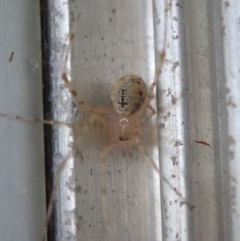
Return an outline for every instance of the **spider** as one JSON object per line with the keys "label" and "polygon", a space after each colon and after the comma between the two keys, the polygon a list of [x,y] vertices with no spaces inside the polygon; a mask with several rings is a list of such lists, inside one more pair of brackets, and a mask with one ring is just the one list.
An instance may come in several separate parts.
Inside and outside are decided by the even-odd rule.
{"label": "spider", "polygon": [[[111,89],[111,97],[113,107],[108,108],[103,106],[94,107],[87,104],[81,99],[73,87],[68,78],[67,71],[67,65],[69,54],[73,44],[75,36],[74,31],[70,35],[66,56],[64,62],[64,66],[62,74],[62,79],[66,87],[71,94],[75,102],[80,108],[80,109],[89,114],[88,118],[82,125],[79,122],[66,124],[72,128],[78,128],[81,135],[75,139],[74,144],[78,145],[79,141],[86,132],[95,127],[99,127],[105,130],[109,135],[112,143],[102,148],[100,157],[101,167],[101,178],[100,187],[102,198],[102,212],[105,225],[113,241],[120,241],[113,228],[108,207],[107,197],[106,176],[107,170],[106,163],[109,152],[113,149],[120,147],[129,147],[136,145],[141,149],[144,154],[148,156],[146,151],[141,142],[143,129],[144,124],[156,113],[155,109],[149,103],[152,97],[154,89],[158,80],[165,56],[165,51],[163,50],[160,54],[158,66],[153,83],[148,88],[143,80],[138,75],[126,75],[115,81]],[[69,158],[73,154],[71,150],[61,162],[56,171],[56,178],[54,182],[54,186],[49,204],[45,226],[47,230],[53,207],[55,194],[58,183],[58,179]],[[152,159],[149,157],[151,164],[156,171],[159,172],[158,168]],[[65,123],[56,122],[52,122],[52,124],[61,125],[65,125]],[[146,116],[146,110],[149,109],[150,113]],[[105,117],[110,115],[110,121]],[[80,15],[78,15],[76,22],[78,22]],[[73,149],[78,148],[75,145]],[[45,241],[45,235],[42,240]],[[51,124],[49,121],[45,123]]]}
{"label": "spider", "polygon": [[[110,137],[111,143],[102,148],[100,156],[101,170],[101,180],[100,185],[103,217],[104,223],[113,241],[119,241],[119,239],[113,228],[107,201],[107,157],[110,151],[113,149],[121,147],[131,147],[134,145],[138,146],[144,155],[147,156],[150,163],[155,170],[160,176],[183,201],[183,203],[190,207],[190,205],[183,197],[160,172],[158,168],[147,152],[142,143],[143,128],[146,122],[153,117],[156,113],[155,109],[150,104],[154,89],[161,73],[165,58],[166,40],[166,36],[163,48],[159,55],[154,79],[148,88],[144,81],[138,76],[133,74],[124,76],[119,79],[112,85],[111,92],[112,107],[97,106],[97,107],[89,105],[83,101],[73,87],[68,78],[67,71],[67,64],[69,56],[75,37],[74,31],[70,35],[70,36],[62,74],[62,79],[66,87],[71,94],[75,102],[79,108],[89,115],[88,119],[82,124],[78,122],[69,126],[73,128],[80,128],[81,135],[75,139],[74,144],[78,145],[79,141],[86,132],[95,127],[99,127],[105,130]],[[57,185],[57,179],[55,179],[54,190],[51,199],[48,211],[47,220],[45,226],[47,228],[50,217]],[[58,178],[69,158],[69,156],[73,153],[68,153],[59,166],[57,172],[57,176]],[[80,15],[78,15],[76,22],[78,22]],[[73,147],[77,149],[77,146]]]}

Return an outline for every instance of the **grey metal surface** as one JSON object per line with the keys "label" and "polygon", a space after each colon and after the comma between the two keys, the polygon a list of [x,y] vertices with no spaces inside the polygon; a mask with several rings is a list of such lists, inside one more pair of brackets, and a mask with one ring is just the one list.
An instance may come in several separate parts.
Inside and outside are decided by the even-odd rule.
{"label": "grey metal surface", "polygon": [[[158,161],[158,145],[161,170],[171,183],[195,208],[190,210],[165,182],[161,182],[162,194],[162,218],[160,217],[159,180],[145,157],[137,147],[114,150],[108,157],[107,192],[113,227],[121,241],[130,240],[187,240],[191,241],[214,240],[238,241],[240,235],[239,208],[239,166],[238,155],[240,136],[238,125],[240,116],[239,103],[239,5],[237,1],[172,1],[167,16],[167,53],[162,75],[158,87],[158,127],[154,127],[154,119],[146,126],[143,141],[149,153]],[[49,1],[50,11],[51,41],[44,46],[51,49],[52,86],[54,90],[52,99],[55,120],[69,121],[75,118],[76,107],[72,105],[72,101],[61,80],[61,75],[68,36],[70,21],[80,12],[81,16],[75,30],[76,36],[68,67],[75,89],[88,104],[110,106],[109,90],[114,80],[125,74],[133,73],[139,75],[149,84],[153,78],[154,70],[154,45],[158,54],[162,46],[165,19],[163,1],[154,1],[153,6],[147,1],[56,1]],[[1,156],[0,181],[0,240],[41,240],[45,205],[43,159],[42,126],[0,118],[0,150]],[[41,117],[41,71],[40,48],[39,5],[29,1],[9,1],[0,3],[1,20],[0,51],[1,51],[0,112],[33,117]],[[100,167],[99,158],[102,147],[110,142],[107,133],[93,130],[84,136],[73,158],[69,163],[60,179],[60,187],[57,194],[56,217],[56,240],[111,240],[104,224],[102,214],[100,183]],[[56,132],[53,139],[54,157],[56,164],[71,150],[73,140],[80,134],[63,127],[54,127]],[[82,123],[86,118],[80,108],[77,112]],[[154,135],[159,129],[159,143]],[[155,24],[155,39],[153,35],[153,19]],[[13,59],[9,60],[13,51]]]}
{"label": "grey metal surface", "polygon": [[[81,1],[73,2],[51,1],[51,20],[52,25],[51,40],[51,46],[62,46],[56,55],[54,48],[52,50],[53,79],[58,79],[53,97],[58,97],[52,100],[57,103],[67,103],[71,105],[71,96],[64,91],[65,98],[59,95],[58,84],[64,88],[61,78],[60,79],[67,40],[68,24],[69,19],[76,19],[77,14],[80,13],[80,21],[76,23],[75,36],[71,59],[67,68],[73,82],[74,88],[82,99],[87,103],[95,106],[98,105],[111,106],[110,97],[110,88],[114,81],[125,74],[136,74],[142,77],[148,85],[153,79],[154,69],[153,23],[151,2],[127,1],[110,1],[106,0],[101,2],[91,1]],[[145,157],[137,147],[113,150],[108,156],[107,189],[107,197],[112,220],[112,225],[117,234],[119,240],[160,240],[161,231],[160,210],[159,178]],[[60,184],[57,195],[56,220],[57,240],[112,240],[108,233],[103,220],[102,211],[100,185],[100,157],[101,149],[111,142],[107,133],[99,130],[92,130],[83,137],[82,143],[78,143],[73,160],[69,162],[61,177]],[[143,142],[149,153],[158,161],[157,155],[156,126],[152,120],[145,128]],[[65,146],[72,142],[72,138],[67,129],[65,133],[60,133],[62,128],[56,128],[56,136],[55,155],[57,163],[67,152]],[[56,119],[65,121],[71,119],[72,109],[67,115],[63,116],[63,112],[56,108],[55,113]],[[78,112],[81,124],[87,119],[80,107]],[[77,139],[81,133],[74,129],[73,140]],[[68,6],[70,14],[68,15]]]}
{"label": "grey metal surface", "polygon": [[[45,211],[44,157],[43,144],[43,129],[41,125],[32,124],[16,120],[11,120],[0,117],[0,214],[0,240],[5,241],[17,241],[15,240],[28,241],[39,240],[42,234]],[[40,18],[39,3],[35,1],[21,0],[0,1],[0,30],[1,28],[0,40],[0,112],[13,115],[19,115],[38,118],[42,116],[42,102],[41,59],[40,24]]]}
{"label": "grey metal surface", "polygon": [[[225,1],[203,1],[196,0],[192,1],[171,2],[171,6],[168,16],[167,30],[168,34],[165,65],[159,87],[159,107],[160,111],[158,121],[160,133],[160,163],[161,169],[164,174],[195,208],[192,210],[183,205],[179,205],[179,199],[163,181],[162,186],[162,218],[163,240],[196,240],[239,240],[239,161],[238,153],[239,149],[239,92],[240,85],[239,78],[239,22],[239,4],[235,1],[231,2]],[[161,33],[155,18],[156,34],[156,49],[161,44],[159,37]],[[159,8],[160,1],[155,1],[155,7]]]}
{"label": "grey metal surface", "polygon": [[[156,51],[159,52],[162,47],[162,37],[165,27],[167,30],[167,41],[166,56],[161,77],[160,78],[158,88],[158,116],[159,138],[160,168],[163,174],[191,205],[196,205],[192,197],[192,166],[193,164],[191,156],[192,154],[191,150],[193,144],[190,138],[190,120],[189,115],[194,109],[190,104],[188,98],[188,82],[186,70],[186,41],[184,31],[184,15],[185,5],[183,6],[179,3],[173,1],[171,7],[167,6],[167,17],[163,23],[159,24],[158,15],[159,10],[164,7],[162,2],[155,0],[155,6],[156,12],[155,19],[155,27]],[[162,224],[162,234],[163,240],[195,240],[194,235],[194,215],[196,208],[192,209],[187,206],[182,201],[165,182],[161,182]],[[212,150],[204,147],[199,148],[206,148],[206,155],[211,155]]]}
{"label": "grey metal surface", "polygon": [[221,33],[223,37],[223,50],[224,58],[222,59],[224,68],[224,76],[218,87],[220,96],[219,98],[221,102],[220,109],[222,110],[221,117],[224,113],[224,118],[221,118],[221,133],[220,137],[221,143],[221,152],[223,169],[222,173],[223,177],[224,191],[224,198],[223,198],[225,214],[225,240],[232,240],[236,241],[239,240],[240,234],[240,224],[239,220],[240,208],[240,189],[239,182],[240,184],[239,173],[240,167],[239,161],[240,139],[240,130],[239,126],[240,110],[239,104],[240,102],[240,74],[239,70],[240,60],[239,48],[240,48],[238,40],[240,36],[239,25],[240,14],[239,1],[222,1],[221,5],[223,20],[221,28]]}

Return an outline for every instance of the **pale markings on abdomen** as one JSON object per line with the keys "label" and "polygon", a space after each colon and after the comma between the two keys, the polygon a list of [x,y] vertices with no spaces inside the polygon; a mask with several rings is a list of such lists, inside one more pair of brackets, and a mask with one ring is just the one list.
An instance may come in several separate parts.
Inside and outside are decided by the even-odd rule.
{"label": "pale markings on abdomen", "polygon": [[120,101],[119,99],[118,104],[120,104],[122,108],[124,108],[126,104],[127,106],[128,104],[128,102],[126,100],[126,89],[124,89],[122,88],[119,93]]}

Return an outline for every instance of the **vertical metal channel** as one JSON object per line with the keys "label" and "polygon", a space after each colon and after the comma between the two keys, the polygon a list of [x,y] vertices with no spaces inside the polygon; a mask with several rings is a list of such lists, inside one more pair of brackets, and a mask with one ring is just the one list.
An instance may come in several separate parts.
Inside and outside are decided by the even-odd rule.
{"label": "vertical metal channel", "polygon": [[[40,240],[42,232],[45,214],[45,186],[44,163],[43,138],[43,129],[41,124],[32,123],[9,119],[1,117],[0,122],[0,208],[0,240],[6,240],[10,241],[21,240],[27,241]],[[5,114],[22,116],[36,118],[42,118],[42,88],[41,73],[40,8],[38,2],[25,0],[20,1],[16,0],[0,1],[0,30],[1,28],[0,40],[0,112]]]}
{"label": "vertical metal channel", "polygon": [[[72,77],[77,91],[86,103],[97,105],[111,106],[109,91],[114,81],[124,75],[132,73],[139,75],[149,84],[153,79],[154,71],[152,6],[151,2],[139,1],[101,1],[101,2],[91,1],[87,3],[83,1],[79,1],[74,12],[81,12],[81,17],[76,32],[76,40],[74,44]],[[148,160],[137,147],[113,150],[108,156],[107,191],[107,197],[112,220],[112,226],[120,240],[160,240],[160,229],[159,188],[158,177],[150,165]],[[100,176],[100,162],[99,155],[102,147],[111,143],[107,134],[100,131],[92,131],[84,139],[83,143],[79,147],[80,158],[74,163],[77,176],[78,190],[76,198],[79,229],[77,233],[78,240],[112,240],[107,231],[102,218],[101,193],[99,188]],[[157,145],[154,133],[156,129],[152,123],[145,127],[143,143],[153,158]],[[80,118],[84,120],[84,116]]]}
{"label": "vertical metal channel", "polygon": [[[68,122],[72,112],[72,101],[67,92],[61,78],[66,50],[68,43],[69,29],[70,25],[69,16],[69,8],[67,2],[63,1],[41,1],[41,7],[42,13],[41,17],[42,39],[43,63],[44,102],[44,117],[47,119],[64,122]],[[62,216],[64,212],[75,209],[74,194],[73,196],[62,182],[70,176],[69,171],[73,168],[72,158],[69,159],[64,174],[60,177],[56,177],[55,174],[60,163],[70,150],[71,134],[70,135],[71,130],[65,126],[45,125],[45,139],[46,177],[47,183],[46,187],[47,195],[47,207],[49,204],[53,188],[53,182],[58,178],[57,192],[56,196],[61,196],[57,200],[48,228],[48,236],[49,240],[58,240],[57,235],[59,228],[55,220],[62,220]],[[62,194],[66,199],[67,195],[73,197],[66,204],[61,201]],[[68,225],[68,232],[74,232],[75,226],[73,225]]]}
{"label": "vertical metal channel", "polygon": [[[52,1],[47,2],[47,12],[49,36],[46,46],[49,52],[49,68],[50,94],[49,98],[51,102],[50,114],[51,118],[61,121],[76,121],[80,123],[87,121],[88,115],[72,103],[72,97],[65,88],[61,76],[69,34],[69,27],[75,22],[75,37],[68,64],[68,73],[76,92],[85,102],[94,106],[102,105],[107,107],[111,106],[110,95],[110,88],[115,80],[126,74],[136,74],[140,76],[149,84],[153,80],[154,72],[154,48],[152,7],[151,2],[133,0],[129,1],[112,1],[108,0],[100,1]],[[103,222],[100,186],[100,154],[103,147],[111,143],[110,138],[106,132],[95,129],[91,130],[82,137],[80,126],[72,131],[67,128],[54,126],[51,141],[51,153],[54,165],[50,172],[54,171],[57,165],[73,146],[78,145],[73,150],[73,158],[69,161],[60,178],[55,208],[53,231],[50,238],[54,236],[56,240],[112,240]],[[112,226],[121,241],[128,240],[161,240],[159,177],[150,164],[148,159],[136,146],[112,151],[108,156],[107,191]],[[156,120],[152,119],[144,129],[143,144],[153,159],[158,162]],[[76,23],[76,17],[80,12],[80,21]],[[78,143],[73,142],[81,137],[82,141]]]}
{"label": "vertical metal channel", "polygon": [[240,48],[238,40],[240,36],[239,26],[240,12],[240,7],[238,1],[222,1],[217,5],[213,5],[213,9],[221,8],[221,13],[223,17],[222,25],[217,27],[221,27],[223,50],[223,57],[220,62],[224,68],[224,77],[218,86],[220,106],[219,115],[225,117],[221,119],[220,126],[221,126],[220,137],[222,146],[221,150],[223,170],[222,172],[224,189],[223,194],[224,213],[225,217],[224,228],[226,231],[224,236],[226,240],[238,240],[240,235],[240,224],[239,220],[240,208],[240,186],[239,173],[240,167],[239,161],[240,139],[240,131],[239,127],[240,109],[239,105],[240,101],[240,71],[239,73],[240,55],[238,49]]}
{"label": "vertical metal channel", "polygon": [[[179,199],[172,191],[166,183],[162,182],[162,224],[163,240],[239,240],[239,170],[238,166],[239,134],[238,124],[239,120],[239,60],[238,42],[239,36],[239,4],[235,1],[206,1],[194,0],[192,1],[172,1],[168,7],[167,40],[166,59],[158,90],[159,95],[158,104],[160,111],[158,116],[160,160],[160,167],[165,176],[170,179],[171,183],[183,194],[190,203],[194,205],[194,209],[189,209],[184,205],[180,205]],[[154,1],[155,17],[155,28],[156,50],[159,51],[161,43],[162,27],[158,20],[158,11],[162,8],[161,1]]]}
{"label": "vertical metal channel", "polygon": [[[192,195],[192,172],[191,168],[192,164],[191,159],[191,145],[189,125],[190,125],[189,108],[191,108],[188,99],[188,93],[186,69],[187,64],[186,59],[186,45],[184,30],[184,15],[183,10],[185,6],[182,2],[171,1],[171,5],[169,1],[154,1],[155,44],[156,56],[162,50],[165,29],[167,36],[166,50],[166,55],[157,91],[158,95],[158,117],[160,168],[162,173],[190,205],[195,205]],[[193,234],[193,223],[194,209],[184,204],[184,200],[177,196],[175,192],[171,189],[167,183],[162,181],[161,186],[162,222],[162,236],[163,240],[195,240]],[[161,14],[167,11],[165,21],[160,21]]]}

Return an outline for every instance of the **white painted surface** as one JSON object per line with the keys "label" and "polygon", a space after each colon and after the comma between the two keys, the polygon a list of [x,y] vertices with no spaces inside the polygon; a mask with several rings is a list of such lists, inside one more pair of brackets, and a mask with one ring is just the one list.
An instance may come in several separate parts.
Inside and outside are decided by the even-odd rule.
{"label": "white painted surface", "polygon": [[[40,240],[42,234],[45,208],[44,160],[43,141],[43,129],[41,125],[31,124],[24,122],[0,118],[0,228],[0,240],[5,241],[12,241],[21,240],[27,241]],[[42,101],[41,64],[40,19],[39,2],[24,0],[20,1],[16,0],[0,1],[0,30],[1,28],[0,40],[0,112],[8,114],[32,117],[42,117]],[[11,62],[8,61],[12,51],[14,54]]]}

